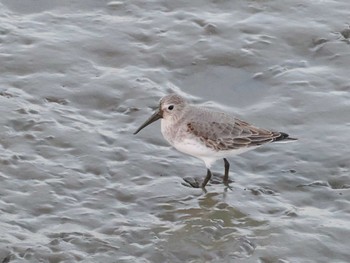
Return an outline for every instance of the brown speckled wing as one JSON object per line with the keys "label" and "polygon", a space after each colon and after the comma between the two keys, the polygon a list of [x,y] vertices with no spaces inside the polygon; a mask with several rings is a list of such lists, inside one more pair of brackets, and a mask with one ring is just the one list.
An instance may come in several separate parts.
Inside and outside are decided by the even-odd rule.
{"label": "brown speckled wing", "polygon": [[191,133],[196,136],[208,147],[213,149],[217,151],[238,149],[248,147],[259,146],[266,143],[274,141],[278,138],[282,136],[282,134],[278,132],[274,132],[263,129],[258,128],[236,118],[234,123],[218,122],[215,121],[209,122],[192,121],[187,123],[187,132]]}

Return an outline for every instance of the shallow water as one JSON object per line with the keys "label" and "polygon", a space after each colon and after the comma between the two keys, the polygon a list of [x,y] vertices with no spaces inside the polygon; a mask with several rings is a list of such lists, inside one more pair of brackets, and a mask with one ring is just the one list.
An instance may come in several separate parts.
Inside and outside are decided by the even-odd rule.
{"label": "shallow water", "polygon": [[[2,0],[0,12],[0,108],[2,113],[0,139],[0,180],[0,262],[282,262],[350,262],[350,186],[349,171],[350,107],[349,78],[350,59],[349,1],[142,1],[38,1]],[[259,126],[284,131],[300,139],[294,144],[272,144],[231,159],[231,190],[220,184],[211,184],[205,193],[182,185],[182,178],[188,176],[204,178],[206,168],[200,161],[177,152],[170,147],[161,136],[158,123],[146,128],[135,137],[132,133],[151,113],[160,97],[173,90],[187,96],[192,102],[225,110]],[[219,175],[223,172],[223,163],[217,162],[212,169]]]}

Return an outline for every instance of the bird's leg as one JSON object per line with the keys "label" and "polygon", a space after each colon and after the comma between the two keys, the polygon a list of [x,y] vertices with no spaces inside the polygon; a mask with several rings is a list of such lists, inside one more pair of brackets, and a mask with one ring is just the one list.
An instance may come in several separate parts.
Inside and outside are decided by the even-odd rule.
{"label": "bird's leg", "polygon": [[226,158],[223,158],[224,162],[225,171],[223,179],[223,183],[227,186],[228,186],[229,180],[229,169],[230,165]]}
{"label": "bird's leg", "polygon": [[210,179],[212,175],[211,171],[208,169],[207,168],[207,173],[206,177],[203,182],[201,186],[203,188],[205,188],[206,185]]}

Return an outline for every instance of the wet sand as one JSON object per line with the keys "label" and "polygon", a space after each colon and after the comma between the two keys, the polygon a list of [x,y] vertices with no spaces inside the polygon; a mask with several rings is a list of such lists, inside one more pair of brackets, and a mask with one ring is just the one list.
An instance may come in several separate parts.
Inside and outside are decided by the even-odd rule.
{"label": "wet sand", "polygon": [[[1,0],[0,5],[0,106],[1,110],[0,201],[0,262],[241,262],[350,262],[350,217],[349,141],[350,137],[350,55],[349,2],[344,0],[334,1],[124,1],[39,1]],[[132,133],[151,113],[162,96],[172,91],[186,95],[191,102],[231,112],[258,126],[284,131],[300,139],[294,144],[272,144],[231,159],[231,190],[220,184],[209,184],[206,192],[181,185],[185,176],[204,178],[205,168],[202,162],[177,152],[168,145],[161,135],[158,123],[146,128],[135,137]],[[223,174],[223,163],[217,162],[212,169],[216,175]]]}

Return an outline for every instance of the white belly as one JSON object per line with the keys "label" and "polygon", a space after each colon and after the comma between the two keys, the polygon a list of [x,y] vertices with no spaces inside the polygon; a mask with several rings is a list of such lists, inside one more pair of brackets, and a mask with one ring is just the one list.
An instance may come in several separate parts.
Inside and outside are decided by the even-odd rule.
{"label": "white belly", "polygon": [[216,160],[237,155],[256,148],[258,147],[247,147],[239,149],[220,151],[216,151],[212,149],[207,147],[202,143],[198,140],[184,139],[185,140],[178,141],[173,144],[174,147],[179,151],[192,156],[196,157],[200,159],[205,163],[207,168],[211,168],[210,167]]}

